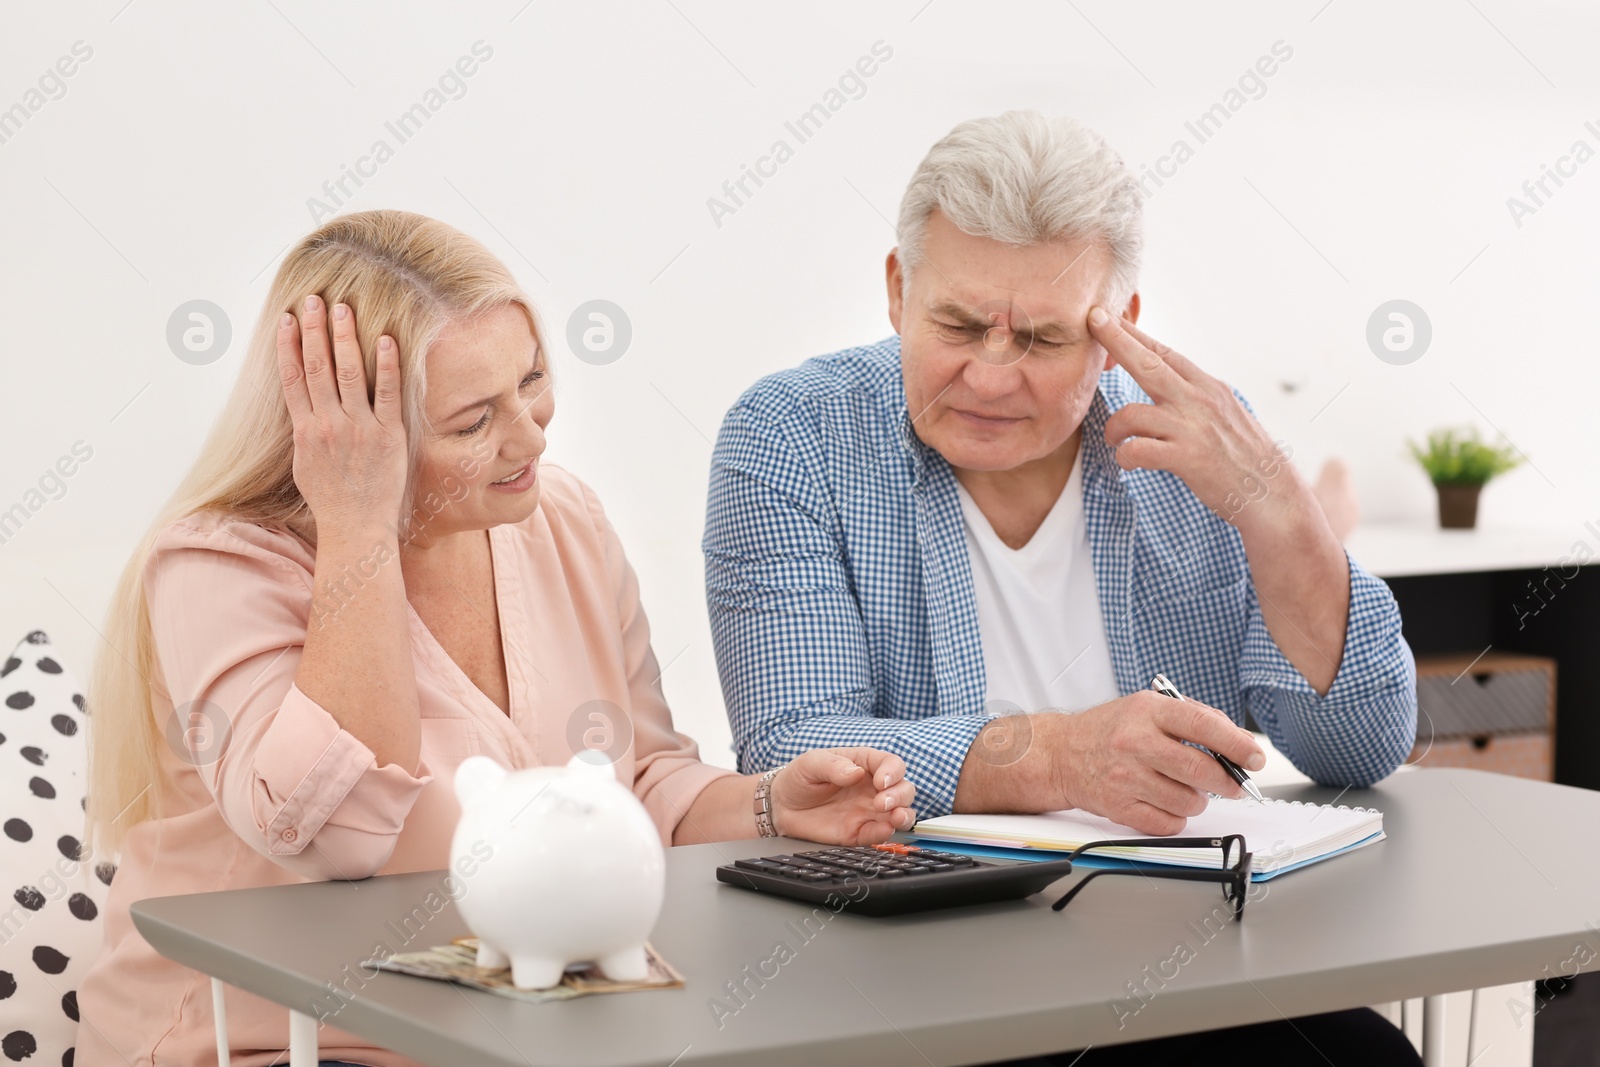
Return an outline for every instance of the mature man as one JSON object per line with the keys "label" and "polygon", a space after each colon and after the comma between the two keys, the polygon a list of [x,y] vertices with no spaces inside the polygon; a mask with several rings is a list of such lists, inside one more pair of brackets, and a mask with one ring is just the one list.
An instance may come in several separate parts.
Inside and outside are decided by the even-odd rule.
{"label": "mature man", "polygon": [[[1363,787],[1391,773],[1411,751],[1416,729],[1415,667],[1388,587],[1349,559],[1306,482],[1235,391],[1138,328],[1141,207],[1136,182],[1104,140],[1070,120],[1016,112],[961,124],[929,151],[907,188],[886,269],[889,318],[898,337],[820,357],[758,381],[727,413],[714,453],[704,546],[712,631],[741,771],[772,767],[811,748],[866,743],[903,756],[923,813],[1087,809],[1151,834],[1174,834],[1216,794],[1239,797],[1239,787],[1193,741],[1255,770],[1265,758],[1243,725],[1247,712],[1299,769],[1321,783]],[[1165,673],[1191,700],[1178,702],[1148,690],[1154,674]]]}
{"label": "mature man", "polygon": [[[1412,749],[1416,726],[1415,666],[1388,588],[1348,558],[1307,484],[1234,391],[1137,327],[1141,208],[1135,180],[1100,138],[1070,120],[1016,112],[959,125],[923,159],[900,206],[899,245],[886,259],[889,316],[897,337],[817,358],[757,382],[726,415],[714,453],[705,538],[707,589],[716,653],[742,772],[775,766],[811,748],[868,743],[903,756],[924,813],[1087,809],[1151,834],[1176,834],[1213,794],[1241,796],[1238,786],[1193,741],[1255,770],[1265,759],[1243,724],[1247,711],[1299,768],[1321,783],[1364,786],[1392,772]],[[1044,1062],[1085,1066],[1135,1063],[1420,1064],[1407,1038],[1373,1011],[1362,1009],[1061,1054]],[[1194,699],[1178,702],[1146,688],[1162,672]]]}

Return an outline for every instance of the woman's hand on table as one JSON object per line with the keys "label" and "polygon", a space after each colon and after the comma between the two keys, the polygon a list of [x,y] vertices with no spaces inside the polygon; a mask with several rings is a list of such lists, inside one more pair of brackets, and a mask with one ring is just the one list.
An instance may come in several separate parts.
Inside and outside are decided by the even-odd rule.
{"label": "woman's hand on table", "polygon": [[917,819],[912,806],[916,787],[905,778],[906,766],[899,756],[867,747],[811,750],[793,760],[773,778],[771,789],[774,826],[780,834],[819,842],[852,845],[876,843],[887,839],[895,831],[909,829]]}

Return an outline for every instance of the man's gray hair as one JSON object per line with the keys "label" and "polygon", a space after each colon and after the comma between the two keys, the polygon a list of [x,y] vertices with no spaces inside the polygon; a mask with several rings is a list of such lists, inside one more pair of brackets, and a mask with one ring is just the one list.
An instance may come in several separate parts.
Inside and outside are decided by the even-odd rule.
{"label": "man's gray hair", "polygon": [[899,211],[899,254],[908,280],[911,269],[922,262],[922,243],[928,216],[936,208],[962,232],[1019,246],[1057,239],[1100,239],[1108,250],[1112,264],[1101,299],[1111,314],[1119,315],[1136,288],[1142,248],[1142,199],[1134,176],[1101,136],[1067,116],[1048,117],[1035,111],[1016,110],[960,123],[930,149],[911,179]]}

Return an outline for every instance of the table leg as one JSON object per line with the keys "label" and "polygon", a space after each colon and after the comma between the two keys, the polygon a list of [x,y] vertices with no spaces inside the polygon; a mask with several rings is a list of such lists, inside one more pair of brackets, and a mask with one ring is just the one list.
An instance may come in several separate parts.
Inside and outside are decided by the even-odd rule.
{"label": "table leg", "polygon": [[230,1059],[224,996],[224,984],[214,976],[211,981],[214,1021],[219,1067],[230,1067]]}
{"label": "table leg", "polygon": [[1471,995],[1467,1036],[1466,1059],[1467,1067],[1471,1067],[1476,1057],[1477,1020],[1479,1004],[1479,996],[1480,990],[1474,989]]}
{"label": "table leg", "polygon": [[290,1054],[289,1067],[318,1067],[318,1057],[317,1020],[312,1016],[291,1010],[289,1014],[290,1043],[289,1050]]}
{"label": "table leg", "polygon": [[1425,1067],[1444,1067],[1445,1023],[1446,1008],[1445,995],[1426,996],[1423,1007],[1423,1033],[1422,1054]]}

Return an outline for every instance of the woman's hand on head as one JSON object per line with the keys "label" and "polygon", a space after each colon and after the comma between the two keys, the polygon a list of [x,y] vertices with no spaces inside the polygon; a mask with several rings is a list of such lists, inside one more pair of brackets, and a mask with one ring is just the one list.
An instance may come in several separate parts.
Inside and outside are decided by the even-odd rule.
{"label": "woman's hand on head", "polygon": [[916,788],[905,778],[906,766],[899,756],[867,747],[812,750],[795,759],[774,777],[771,790],[774,825],[781,835],[825,843],[853,845],[876,843],[887,839],[894,831],[909,829],[917,819],[912,805]]}
{"label": "woman's hand on head", "polygon": [[361,530],[377,525],[397,531],[408,471],[406,432],[400,415],[400,381],[397,344],[387,334],[379,340],[373,396],[369,402],[365,366],[357,337],[354,310],[338,304],[330,311],[318,296],[307,297],[298,316],[285,312],[278,325],[277,348],[281,382],[294,427],[294,480],[317,522],[319,541],[330,531]]}

